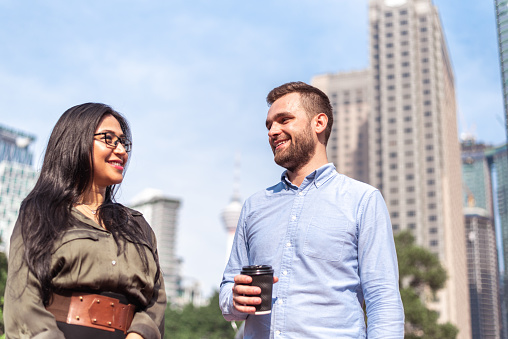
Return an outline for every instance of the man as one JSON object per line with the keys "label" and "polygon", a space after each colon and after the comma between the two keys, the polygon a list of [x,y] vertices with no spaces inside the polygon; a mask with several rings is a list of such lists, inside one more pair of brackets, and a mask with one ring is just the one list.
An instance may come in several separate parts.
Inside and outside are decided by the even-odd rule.
{"label": "man", "polygon": [[[275,88],[268,94],[267,101],[270,106],[266,121],[270,145],[273,151],[275,162],[286,169],[279,183],[250,197],[245,203],[239,220],[231,255],[223,276],[220,293],[220,306],[225,320],[246,320],[244,338],[367,338],[403,338],[404,315],[398,287],[398,268],[389,214],[380,192],[372,187],[339,174],[327,159],[326,146],[333,122],[332,108],[326,95],[318,89],[301,82],[293,82]],[[259,287],[244,285],[251,282],[251,277],[239,274],[243,265],[272,265],[275,271],[272,313],[267,315],[254,315],[256,305],[261,303]],[[367,325],[362,307],[365,301],[367,312]]]}

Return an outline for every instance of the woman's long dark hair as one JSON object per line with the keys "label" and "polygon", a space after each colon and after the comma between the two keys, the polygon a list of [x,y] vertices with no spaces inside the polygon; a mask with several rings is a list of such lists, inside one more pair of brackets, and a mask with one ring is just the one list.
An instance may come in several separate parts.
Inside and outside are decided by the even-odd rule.
{"label": "woman's long dark hair", "polygon": [[[99,103],[86,103],[69,108],[60,118],[54,127],[47,146],[40,175],[34,188],[22,203],[19,216],[22,229],[22,235],[25,246],[24,258],[30,270],[40,282],[40,292],[44,303],[47,304],[53,291],[52,280],[54,274],[50,271],[51,255],[55,238],[77,221],[71,214],[72,207],[80,201],[84,193],[91,187],[93,176],[93,150],[94,134],[104,115],[111,115],[117,119],[125,136],[131,138],[130,128],[124,117],[107,105]],[[114,197],[118,185],[107,186],[105,199],[98,212],[99,220],[114,237],[120,253],[126,240],[133,242],[148,271],[148,261],[145,251],[141,248],[140,241],[152,243],[149,237],[132,217],[127,208],[115,202]],[[152,245],[152,256],[157,259],[156,250]],[[159,278],[160,271],[157,260],[157,273],[155,280]]]}

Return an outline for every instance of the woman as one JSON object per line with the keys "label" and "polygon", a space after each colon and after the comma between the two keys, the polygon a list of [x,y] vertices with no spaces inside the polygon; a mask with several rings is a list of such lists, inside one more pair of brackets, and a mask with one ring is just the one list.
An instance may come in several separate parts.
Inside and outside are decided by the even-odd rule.
{"label": "woman", "polygon": [[99,338],[158,339],[163,337],[164,317],[166,298],[158,261],[155,237],[151,229],[140,213],[114,202],[114,193],[122,181],[131,148],[130,130],[126,120],[106,104],[88,103],[69,108],[59,119],[50,137],[39,178],[33,190],[22,203],[18,220],[11,238],[8,277],[5,295],[4,319],[7,338],[41,338],[62,339]]}

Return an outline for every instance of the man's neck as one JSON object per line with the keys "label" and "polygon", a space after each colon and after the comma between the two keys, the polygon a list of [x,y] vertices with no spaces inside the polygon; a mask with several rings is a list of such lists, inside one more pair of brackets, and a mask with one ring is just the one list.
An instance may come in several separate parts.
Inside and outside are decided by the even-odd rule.
{"label": "man's neck", "polygon": [[324,156],[319,157],[315,157],[305,165],[298,169],[294,171],[287,170],[287,176],[291,183],[299,187],[307,176],[317,169],[327,164],[328,161],[325,153]]}

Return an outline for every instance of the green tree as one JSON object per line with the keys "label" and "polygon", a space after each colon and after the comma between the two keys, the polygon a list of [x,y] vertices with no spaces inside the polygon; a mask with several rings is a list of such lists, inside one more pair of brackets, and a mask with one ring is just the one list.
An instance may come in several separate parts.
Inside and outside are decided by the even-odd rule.
{"label": "green tree", "polygon": [[399,265],[399,283],[401,296],[404,307],[405,319],[405,339],[455,339],[458,333],[458,329],[450,323],[440,324],[437,322],[438,318],[438,313],[434,311],[427,309],[422,300],[426,293],[430,293],[432,297],[435,297],[435,293],[439,290],[444,287],[447,277],[446,271],[442,266],[437,256],[425,249],[415,244],[415,240],[410,232],[405,231],[395,235],[395,243],[397,251],[397,257]]}
{"label": "green tree", "polygon": [[4,333],[3,309],[4,303],[4,296],[5,288],[7,277],[7,272],[8,262],[5,253],[1,252],[0,253],[0,334]]}
{"label": "green tree", "polygon": [[230,322],[225,321],[221,313],[219,306],[219,293],[215,292],[213,296],[210,300],[207,306],[197,307],[191,304],[186,305],[182,310],[176,310],[169,307],[166,309],[165,320],[165,338],[178,339],[234,339],[235,332]]}

